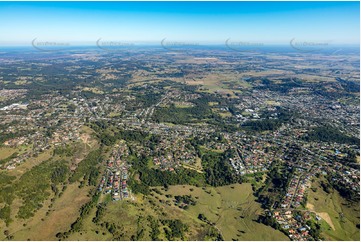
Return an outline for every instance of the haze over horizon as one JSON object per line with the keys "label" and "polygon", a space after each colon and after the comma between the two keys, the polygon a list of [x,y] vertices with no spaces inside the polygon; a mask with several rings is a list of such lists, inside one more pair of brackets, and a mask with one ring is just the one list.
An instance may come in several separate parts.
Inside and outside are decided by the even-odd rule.
{"label": "haze over horizon", "polygon": [[99,39],[106,41],[133,41],[143,43],[158,43],[165,38],[169,41],[190,41],[207,44],[222,44],[228,39],[235,41],[245,41],[272,44],[289,44],[290,40],[294,38],[300,41],[331,43],[335,45],[350,44],[358,44],[360,32],[359,13],[359,2],[206,2],[95,2],[0,2],[0,19],[2,23],[0,27],[0,45],[23,45],[28,46],[36,37],[38,41],[72,42],[81,45],[93,43]]}

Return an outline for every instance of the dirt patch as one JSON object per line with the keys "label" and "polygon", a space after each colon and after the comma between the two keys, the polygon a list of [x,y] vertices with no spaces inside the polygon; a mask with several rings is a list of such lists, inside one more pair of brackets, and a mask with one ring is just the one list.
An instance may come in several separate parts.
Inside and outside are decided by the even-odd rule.
{"label": "dirt patch", "polygon": [[321,213],[315,213],[318,215],[328,223],[333,230],[335,230],[334,224],[333,223],[328,213],[324,212],[319,212]]}
{"label": "dirt patch", "polygon": [[71,164],[70,169],[72,171],[76,170],[77,166],[84,158],[75,158],[73,163]]}
{"label": "dirt patch", "polygon": [[182,165],[182,166],[187,169],[190,169],[195,171],[199,173],[203,173],[204,172],[200,170],[195,168],[195,167],[190,166],[185,164]]}
{"label": "dirt patch", "polygon": [[310,203],[309,204],[308,202],[306,206],[309,210],[314,211],[314,205]]}
{"label": "dirt patch", "polygon": [[88,143],[90,139],[91,138],[89,134],[85,133],[83,134],[82,135],[81,133],[80,138],[83,142],[83,143],[88,144]]}
{"label": "dirt patch", "polygon": [[330,226],[334,231],[335,229],[335,227],[331,219],[331,218],[327,212],[316,212],[314,209],[314,205],[310,203],[307,203],[307,206],[306,206],[309,210],[313,212],[320,217],[326,221]]}

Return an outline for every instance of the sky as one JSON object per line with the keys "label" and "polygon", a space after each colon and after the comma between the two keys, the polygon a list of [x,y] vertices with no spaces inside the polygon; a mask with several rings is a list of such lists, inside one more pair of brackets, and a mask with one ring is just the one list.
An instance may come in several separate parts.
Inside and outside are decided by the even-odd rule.
{"label": "sky", "polygon": [[159,42],[165,38],[169,41],[186,41],[204,43],[223,43],[228,39],[235,41],[245,41],[261,43],[287,44],[294,38],[301,41],[328,42],[339,44],[358,44],[360,33],[360,9],[359,2],[0,2],[0,45],[19,45],[28,44],[36,38],[37,41],[54,41],[64,43],[93,43],[99,39],[113,41]]}

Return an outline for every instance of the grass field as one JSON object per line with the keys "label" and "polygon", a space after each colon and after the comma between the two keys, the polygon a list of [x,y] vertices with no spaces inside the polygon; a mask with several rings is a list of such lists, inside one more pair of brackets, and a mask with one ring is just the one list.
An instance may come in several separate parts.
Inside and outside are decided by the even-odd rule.
{"label": "grass field", "polygon": [[0,147],[0,160],[8,158],[10,156],[17,151],[17,149],[8,147]]}
{"label": "grass field", "polygon": [[221,110],[217,108],[212,108],[212,111],[215,113],[219,114],[220,116],[224,118],[228,117],[232,117],[232,114],[228,111]]}
{"label": "grass field", "polygon": [[[14,169],[6,172],[9,177],[3,175],[2,179],[8,183],[4,184],[0,188],[8,189],[5,197],[13,197],[10,199],[3,199],[0,203],[0,208],[4,207],[6,202],[10,208],[10,217],[13,221],[6,225],[4,220],[0,220],[0,233],[3,237],[6,229],[15,240],[56,240],[56,233],[68,230],[71,224],[75,221],[79,214],[79,210],[81,206],[91,199],[87,196],[91,187],[87,186],[79,187],[79,182],[69,183],[66,176],[64,183],[56,185],[60,193],[54,193],[51,188],[51,184],[50,177],[55,168],[63,164],[69,168],[77,163],[77,160],[81,160],[92,150],[97,148],[99,144],[91,137],[90,129],[83,128],[81,138],[82,142],[75,143],[78,147],[77,151],[71,156],[62,156],[53,154],[53,148],[47,150],[34,157],[29,158]],[[19,214],[22,214],[25,219],[20,219]]]}
{"label": "grass field", "polygon": [[92,88],[86,87],[81,91],[93,92],[91,93],[98,94],[103,94],[105,93],[101,90],[97,88]]}
{"label": "grass field", "polygon": [[[61,198],[56,199],[52,207],[49,209],[50,202],[49,200],[45,202],[43,208],[38,211],[35,215],[27,221],[23,221],[27,226],[23,226],[21,222],[16,224],[10,229],[17,232],[13,233],[15,240],[25,240],[29,239],[34,240],[56,240],[55,236],[57,232],[67,230],[71,223],[74,222],[78,215],[80,207],[90,199],[87,195],[89,188],[78,188],[79,183],[69,184]],[[48,215],[46,215],[46,211],[50,211]]]}
{"label": "grass field", "polygon": [[272,106],[280,106],[280,103],[272,100],[269,100],[265,102],[267,105]]}
{"label": "grass field", "polygon": [[119,112],[110,112],[108,115],[108,117],[112,118],[121,116],[121,113]]}
{"label": "grass field", "polygon": [[218,102],[208,102],[208,105],[211,106],[215,106],[219,104]]}
{"label": "grass field", "polygon": [[51,158],[53,152],[52,148],[41,153],[36,157],[32,157],[27,160],[16,167],[16,169],[7,171],[9,175],[14,176],[15,176],[18,178],[27,171],[28,171],[33,168],[33,167],[42,163],[42,162]]}
{"label": "grass field", "polygon": [[[127,201],[109,202],[106,207],[98,223],[91,221],[96,215],[97,208],[94,207],[90,213],[83,220],[83,225],[81,230],[70,235],[66,240],[130,240],[134,239],[139,240],[151,240],[152,227],[149,219],[156,221],[159,231],[158,240],[168,240],[164,231],[166,227],[162,221],[178,219],[187,226],[183,239],[188,240],[205,240],[209,239],[214,240],[214,238],[207,237],[211,228],[222,235],[225,240],[289,240],[286,236],[280,232],[272,228],[256,222],[257,216],[263,212],[259,204],[255,202],[250,184],[236,184],[215,188],[211,187],[203,188],[185,185],[170,186],[167,190],[163,187],[153,187],[150,196],[136,195],[135,201]],[[186,209],[182,209],[175,204],[174,201],[176,195],[190,195],[197,201],[195,206],[190,206]],[[204,214],[208,221],[214,224],[214,227],[198,219],[198,214]],[[104,224],[114,224],[116,232],[110,233]],[[106,196],[103,194],[99,201],[104,201]]]}
{"label": "grass field", "polygon": [[200,173],[203,173],[203,168],[201,163],[201,159],[197,157],[195,160],[195,161],[190,164],[182,164],[182,166],[188,169],[192,169],[195,170]]}
{"label": "grass field", "polygon": [[195,106],[191,103],[189,102],[188,102],[174,102],[175,106],[175,107],[180,108],[187,108]]}
{"label": "grass field", "polygon": [[240,93],[242,90],[237,90],[233,87],[239,87],[247,90],[250,86],[249,84],[241,80],[239,75],[233,74],[226,75],[216,74],[210,74],[205,76],[197,76],[187,77],[186,84],[191,85],[198,85],[202,86],[201,91],[209,93],[218,93],[224,95],[228,95],[233,98],[236,98],[235,92]]}
{"label": "grass field", "polygon": [[[137,195],[135,201],[127,201],[109,202],[102,217],[100,222],[97,224],[92,221],[96,214],[96,208],[93,208],[89,215],[83,220],[83,225],[81,231],[73,233],[69,236],[68,240],[111,240],[116,238],[116,240],[133,240],[135,235],[137,240],[152,240],[150,236],[151,228],[148,218],[150,217],[157,221],[160,232],[158,239],[161,240],[166,240],[163,228],[165,227],[160,222],[160,220],[179,219],[188,226],[186,233],[185,238],[192,240],[198,240],[202,238],[199,231],[202,231],[202,227],[204,225],[184,214],[182,210],[170,207],[168,207],[152,198],[143,197],[143,195]],[[114,224],[117,229],[113,235],[102,225],[103,223]]]}
{"label": "grass field", "polygon": [[355,225],[360,223],[360,219],[359,215],[360,211],[360,203],[351,203],[342,198],[337,191],[333,190],[330,194],[326,193],[322,188],[319,181],[317,181],[312,184],[312,187],[317,188],[316,192],[310,191],[308,197],[308,207],[315,212],[321,216],[325,222],[321,223],[323,231],[322,235],[324,236],[326,240],[355,240],[359,241],[360,237],[360,231]]}
{"label": "grass field", "polygon": [[225,240],[230,240],[234,239],[239,240],[289,240],[286,236],[280,232],[275,230],[272,228],[256,222],[257,216],[263,212],[259,204],[255,202],[255,198],[252,193],[252,189],[250,184],[236,184],[232,185],[214,188],[212,187],[202,188],[191,186],[184,186],[180,185],[176,186],[171,186],[168,191],[162,191],[163,195],[153,194],[160,199],[166,201],[172,201],[172,198],[167,198],[166,195],[172,195],[173,197],[177,195],[191,195],[197,202],[195,206],[191,206],[186,210],[180,209],[173,204],[170,206],[177,210],[181,210],[193,219],[197,219],[199,214],[204,214],[205,216],[210,222],[215,223],[215,227],[218,228]]}

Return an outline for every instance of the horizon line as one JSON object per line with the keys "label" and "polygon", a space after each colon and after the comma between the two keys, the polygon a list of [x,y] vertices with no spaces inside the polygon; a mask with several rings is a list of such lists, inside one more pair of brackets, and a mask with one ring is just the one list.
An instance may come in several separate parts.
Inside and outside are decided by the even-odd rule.
{"label": "horizon line", "polygon": [[[106,41],[110,44],[103,44],[99,46],[108,47],[130,47],[151,46],[155,46],[164,47],[164,46],[181,48],[215,46],[226,46],[230,44],[237,45],[241,47],[257,46],[257,48],[261,48],[273,46],[288,46],[292,45],[291,40],[287,43],[269,43],[265,42],[245,41],[233,41],[227,44],[227,41],[221,42],[209,42],[205,43],[201,41],[170,41],[164,44],[162,41],[157,42],[153,41],[148,42],[144,41]],[[98,42],[86,43],[79,42],[72,44],[67,41],[60,41],[56,43],[55,41],[42,41],[40,45],[35,45],[49,48],[50,47],[58,48],[59,47],[67,48],[76,47],[99,47]],[[331,42],[323,41],[300,41],[300,43],[320,45],[324,45],[328,47],[351,46],[356,46],[361,47],[361,43],[340,43],[332,44]],[[11,44],[13,43],[5,44],[1,44],[0,40],[0,47],[34,47],[34,44],[32,42],[24,44]]]}

